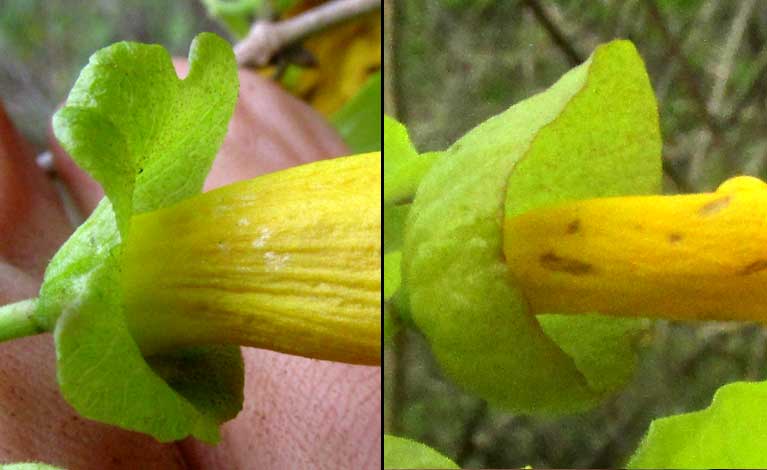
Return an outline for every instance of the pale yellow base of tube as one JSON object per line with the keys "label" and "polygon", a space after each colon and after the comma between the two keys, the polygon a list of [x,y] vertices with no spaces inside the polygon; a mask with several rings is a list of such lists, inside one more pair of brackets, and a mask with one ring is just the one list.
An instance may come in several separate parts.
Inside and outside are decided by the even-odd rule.
{"label": "pale yellow base of tube", "polygon": [[514,282],[520,286],[534,313],[598,313],[620,316],[643,316],[685,320],[735,320],[767,322],[767,185],[754,178],[741,177],[728,180],[714,193],[690,195],[609,198],[578,201],[547,208],[539,208],[505,221],[504,253]]}
{"label": "pale yellow base of tube", "polygon": [[134,217],[126,249],[123,277],[128,324],[143,352],[150,353],[189,345],[229,343],[264,348],[307,357],[363,364],[380,364],[381,189],[380,154],[375,153],[313,163],[228,186],[159,211]]}

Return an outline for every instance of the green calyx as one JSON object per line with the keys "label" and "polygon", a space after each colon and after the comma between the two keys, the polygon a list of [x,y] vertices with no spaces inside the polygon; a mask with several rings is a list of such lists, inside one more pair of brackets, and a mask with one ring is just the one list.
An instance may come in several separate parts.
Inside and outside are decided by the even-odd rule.
{"label": "green calyx", "polygon": [[219,423],[234,417],[241,408],[244,373],[239,347],[217,346],[182,349],[171,354],[143,357],[129,330],[123,309],[122,258],[133,215],[163,208],[201,192],[205,178],[225,134],[237,97],[238,81],[235,61],[230,44],[211,33],[199,34],[190,49],[188,76],[182,80],[177,77],[169,55],[161,46],[122,42],[96,52],[80,75],[64,107],[54,115],[54,132],[66,151],[103,186],[107,197],[62,247],[49,264],[34,315],[35,323],[55,334],[58,380],[65,399],[83,416],[152,435],[160,441],[178,440],[190,435],[211,443],[219,440]]}
{"label": "green calyx", "polygon": [[384,115],[383,125],[384,129],[384,176],[383,215],[384,233],[383,237],[384,253],[384,340],[391,343],[401,321],[410,322],[405,289],[401,281],[402,246],[404,241],[405,223],[414,197],[421,180],[433,165],[441,156],[441,152],[418,153],[410,140],[405,126],[388,116]]}
{"label": "green calyx", "polygon": [[[657,110],[647,75],[634,47],[626,41],[616,41],[599,47],[586,63],[570,71],[552,87],[478,126],[444,152],[422,178],[403,179],[408,188],[401,211],[385,210],[385,253],[396,253],[386,267],[385,288],[389,309],[406,318],[424,334],[445,373],[467,391],[507,410],[523,413],[565,413],[586,409],[623,384],[633,372],[635,342],[644,324],[644,320],[552,312],[533,316],[515,283],[502,250],[504,220],[545,206],[560,207],[559,203],[594,198],[655,193],[660,189],[661,161]],[[734,382],[719,388],[708,408],[655,420],[626,468],[764,468],[767,464],[764,447],[767,382]],[[386,454],[401,466],[415,466],[422,454],[434,468],[441,456],[414,443],[385,440]],[[418,158],[403,127],[385,127],[386,159],[392,153]],[[391,313],[389,330],[407,324]],[[561,236],[578,236],[563,223]],[[393,164],[389,177],[399,173]],[[748,226],[753,218],[740,221]]]}
{"label": "green calyx", "polygon": [[576,317],[550,314],[533,316],[510,278],[502,255],[502,227],[504,215],[513,215],[547,203],[587,197],[658,192],[660,185],[660,139],[656,104],[644,66],[631,42],[616,41],[599,47],[587,62],[567,73],[547,91],[523,101],[475,128],[444,152],[420,181],[403,227],[402,280],[413,322],[424,333],[444,371],[464,388],[503,408],[518,412],[559,413],[587,409],[628,379],[635,363],[632,346],[644,323],[640,320],[611,319],[595,315]]}

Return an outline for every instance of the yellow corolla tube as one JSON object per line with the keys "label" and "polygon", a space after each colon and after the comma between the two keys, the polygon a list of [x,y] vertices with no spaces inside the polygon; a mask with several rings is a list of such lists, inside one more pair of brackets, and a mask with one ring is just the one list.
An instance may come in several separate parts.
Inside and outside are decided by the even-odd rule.
{"label": "yellow corolla tube", "polygon": [[722,320],[767,321],[767,184],[750,177],[736,177],[725,182],[713,193],[688,195],[623,197],[585,200],[537,209],[506,220],[504,230],[504,252],[513,280],[521,289],[533,313],[599,313],[618,316],[643,316],[685,320]]}
{"label": "yellow corolla tube", "polygon": [[208,344],[237,344],[265,348],[301,356],[361,364],[380,364],[381,189],[380,153],[374,153],[312,163],[227,186],[192,198],[174,206],[133,218],[125,249],[123,279],[127,320],[135,339],[145,354],[186,346]]}

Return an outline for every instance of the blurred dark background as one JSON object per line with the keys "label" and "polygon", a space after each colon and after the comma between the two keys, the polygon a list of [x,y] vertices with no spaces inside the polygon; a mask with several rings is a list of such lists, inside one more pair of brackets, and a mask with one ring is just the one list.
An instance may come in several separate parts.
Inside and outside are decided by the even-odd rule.
{"label": "blurred dark background", "polygon": [[50,118],[56,107],[64,101],[79,72],[87,63],[89,56],[98,49],[117,41],[130,40],[162,44],[174,55],[186,56],[193,36],[202,31],[211,31],[228,38],[223,28],[208,16],[201,0],[1,0],[0,5],[0,99],[16,125],[38,150],[43,150]]}
{"label": "blurred dark background", "polygon": [[[748,173],[767,180],[767,9],[758,1],[676,0],[573,1],[567,0],[440,0],[402,1],[385,0],[385,111],[406,124],[419,151],[441,150],[485,119],[548,87],[564,72],[587,58],[596,45],[618,37],[632,39],[645,61],[658,101],[664,147],[665,192],[709,191],[729,176]],[[622,391],[589,413],[552,419],[517,416],[487,407],[483,402],[462,392],[441,376],[424,340],[416,333],[406,331],[394,340],[397,347],[385,347],[385,431],[425,442],[467,467],[605,468],[623,466],[654,418],[707,407],[717,387],[734,380],[763,380],[766,374],[767,334],[760,325],[727,323],[684,324],[658,321],[642,343],[639,366],[634,380]]]}

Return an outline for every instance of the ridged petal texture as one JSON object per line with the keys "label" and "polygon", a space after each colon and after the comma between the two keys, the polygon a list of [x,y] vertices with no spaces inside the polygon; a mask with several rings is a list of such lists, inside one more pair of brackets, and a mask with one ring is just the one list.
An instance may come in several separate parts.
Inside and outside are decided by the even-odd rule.
{"label": "ridged petal texture", "polygon": [[380,152],[314,163],[235,184],[192,198],[169,208],[135,217],[126,247],[123,277],[127,317],[135,339],[145,353],[191,344],[242,344],[318,358],[365,364],[380,364],[380,294],[381,265]]}

